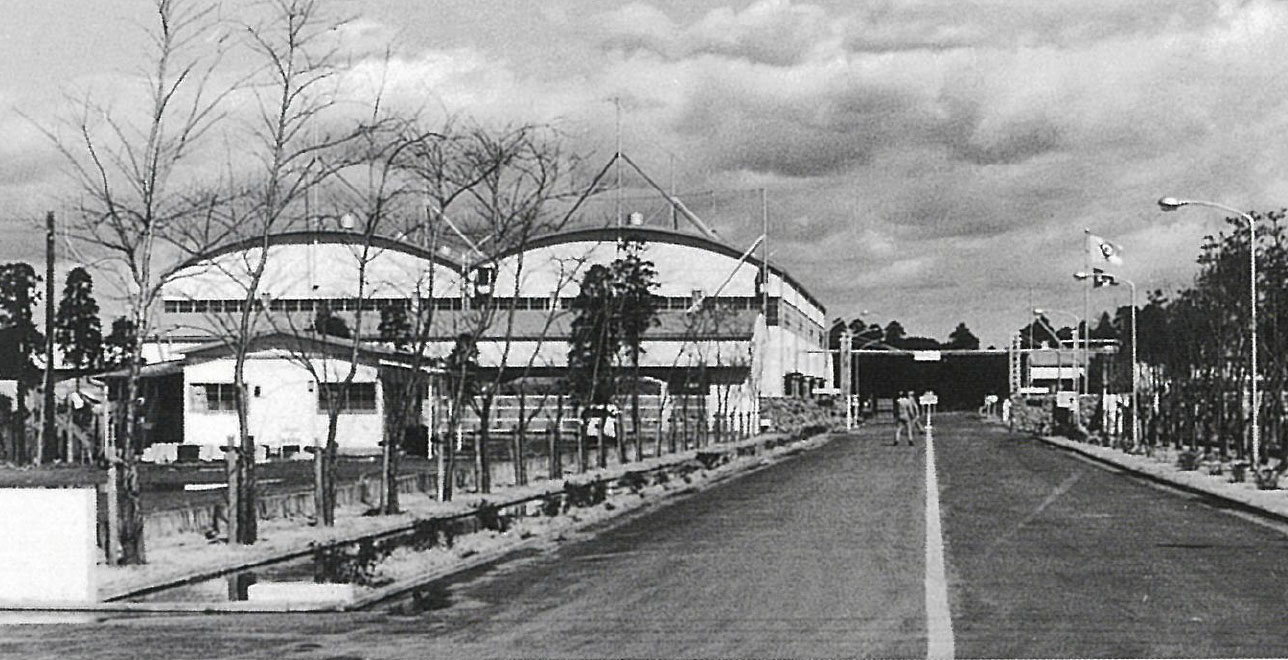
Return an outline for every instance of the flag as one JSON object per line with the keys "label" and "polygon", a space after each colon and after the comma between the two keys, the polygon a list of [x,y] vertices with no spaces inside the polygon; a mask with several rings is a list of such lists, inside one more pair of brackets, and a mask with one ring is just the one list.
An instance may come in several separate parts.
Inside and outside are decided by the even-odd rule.
{"label": "flag", "polygon": [[1121,251],[1122,251],[1120,246],[1101,237],[1094,235],[1089,235],[1089,239],[1094,250],[1098,250],[1101,256],[1106,262],[1117,265],[1122,265]]}
{"label": "flag", "polygon": [[1116,277],[1112,274],[1106,273],[1100,268],[1093,268],[1093,287],[1097,288],[1105,286],[1113,286],[1117,285]]}

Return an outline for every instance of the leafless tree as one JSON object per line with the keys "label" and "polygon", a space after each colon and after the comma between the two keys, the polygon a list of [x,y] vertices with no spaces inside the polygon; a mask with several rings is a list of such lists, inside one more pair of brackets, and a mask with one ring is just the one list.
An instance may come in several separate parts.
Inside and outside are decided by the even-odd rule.
{"label": "leafless tree", "polygon": [[[149,334],[153,308],[163,286],[173,278],[193,240],[218,241],[217,234],[206,230],[223,225],[216,221],[223,205],[217,186],[204,179],[197,161],[224,115],[224,102],[238,85],[219,75],[229,39],[227,26],[218,20],[219,3],[178,0],[153,0],[147,65],[137,77],[128,80],[141,88],[139,101],[123,96],[119,104],[86,96],[69,104],[77,112],[58,127],[43,129],[69,164],[75,184],[75,214],[69,219],[67,232],[80,260],[97,264],[104,280],[121,296],[126,316],[136,329],[121,395],[120,435],[125,447],[106,452],[109,464],[120,464],[123,489],[119,517],[122,562],[142,564],[146,561],[136,455],[141,443],[138,417],[142,339]],[[109,534],[109,560],[115,560],[116,530]]]}
{"label": "leafless tree", "polygon": [[256,494],[254,463],[255,445],[248,426],[245,372],[246,357],[255,336],[263,325],[263,301],[261,295],[273,237],[305,215],[304,206],[309,194],[348,165],[345,149],[373,127],[342,121],[331,123],[339,100],[340,50],[333,37],[344,22],[328,12],[322,0],[265,0],[255,6],[257,13],[242,26],[252,58],[259,64],[247,94],[254,109],[246,137],[255,161],[248,178],[238,186],[238,204],[229,216],[230,226],[256,242],[256,248],[245,251],[237,278],[242,288],[242,305],[234,314],[232,332],[226,335],[234,356],[234,388],[239,430],[235,462],[229,489],[229,539],[245,545],[257,541]]}

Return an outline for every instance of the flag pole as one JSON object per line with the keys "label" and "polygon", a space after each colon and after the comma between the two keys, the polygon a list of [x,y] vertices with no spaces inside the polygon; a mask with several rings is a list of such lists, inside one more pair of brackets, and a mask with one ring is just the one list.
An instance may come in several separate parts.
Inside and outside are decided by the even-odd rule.
{"label": "flag pole", "polygon": [[[1090,391],[1089,385],[1090,369],[1089,361],[1090,303],[1091,277],[1084,281],[1084,307],[1082,337],[1083,343],[1082,357],[1083,371],[1080,383],[1082,389],[1079,395],[1076,410],[1075,423],[1081,423],[1081,396]],[[1089,228],[1084,228],[1084,258],[1085,272],[1091,273],[1091,236]]]}

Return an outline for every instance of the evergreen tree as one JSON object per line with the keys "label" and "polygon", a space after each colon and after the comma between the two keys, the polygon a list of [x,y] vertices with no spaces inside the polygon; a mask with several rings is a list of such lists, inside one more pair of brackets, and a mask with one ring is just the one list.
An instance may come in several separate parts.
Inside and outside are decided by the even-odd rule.
{"label": "evergreen tree", "polygon": [[11,329],[13,336],[11,363],[16,367],[17,391],[17,413],[13,421],[14,457],[19,464],[27,461],[26,443],[26,419],[27,415],[26,394],[34,369],[32,361],[43,350],[44,338],[33,323],[33,306],[40,298],[38,286],[41,279],[30,264],[18,262],[0,265],[0,324]]}
{"label": "evergreen tree", "polygon": [[589,267],[583,277],[579,293],[572,301],[572,308],[577,315],[572,324],[569,342],[569,385],[574,398],[581,406],[609,403],[616,392],[613,370],[614,358],[620,342],[618,325],[613,322],[613,274],[609,268],[599,264]]}
{"label": "evergreen tree", "polygon": [[132,321],[124,317],[118,317],[113,320],[109,334],[103,341],[103,353],[102,358],[104,367],[108,369],[118,369],[128,365],[137,339],[137,332]]}
{"label": "evergreen tree", "polygon": [[949,340],[946,346],[951,349],[978,350],[980,345],[980,341],[968,328],[964,322],[961,322],[953,331],[949,336]]}
{"label": "evergreen tree", "polygon": [[93,296],[93,280],[84,268],[76,267],[68,273],[63,293],[55,317],[55,341],[62,351],[64,360],[69,364],[79,369],[88,369],[97,366],[103,357],[103,338],[98,304]]}
{"label": "evergreen tree", "polygon": [[406,307],[401,304],[393,304],[380,309],[380,321],[378,329],[380,340],[391,344],[396,348],[401,350],[406,348],[411,344],[412,336],[412,330]]}
{"label": "evergreen tree", "polygon": [[885,343],[897,348],[901,348],[903,340],[906,336],[906,331],[900,323],[892,320],[886,327],[884,331]]}
{"label": "evergreen tree", "polygon": [[333,315],[328,304],[323,302],[318,306],[315,316],[312,329],[319,334],[348,339],[352,337],[351,331],[344,319]]}
{"label": "evergreen tree", "polygon": [[[624,255],[615,260],[611,266],[614,282],[616,315],[622,348],[627,352],[633,372],[631,394],[632,426],[637,460],[643,460],[640,432],[639,395],[639,362],[643,333],[649,328],[658,324],[657,298],[652,293],[659,285],[654,263],[642,257],[643,242],[633,241],[624,244]],[[619,443],[624,435],[619,433],[618,437]]]}

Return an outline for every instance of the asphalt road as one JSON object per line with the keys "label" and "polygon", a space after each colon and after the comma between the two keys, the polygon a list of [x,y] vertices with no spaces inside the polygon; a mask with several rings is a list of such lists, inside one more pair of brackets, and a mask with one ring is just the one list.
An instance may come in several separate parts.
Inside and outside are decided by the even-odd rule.
{"label": "asphalt road", "polygon": [[[891,425],[871,426],[785,462],[724,482],[674,504],[644,513],[588,538],[426,588],[418,610],[409,603],[381,612],[347,615],[214,616],[113,620],[94,625],[0,628],[0,654],[27,657],[419,658],[424,657],[926,657],[927,649],[924,447],[888,447]],[[1150,486],[963,415],[936,418],[935,440],[954,646],[959,657],[1181,657],[1288,656],[1288,627],[1282,623],[1288,588],[1283,559],[1288,549],[1286,532],[1221,510],[1200,498]]]}

